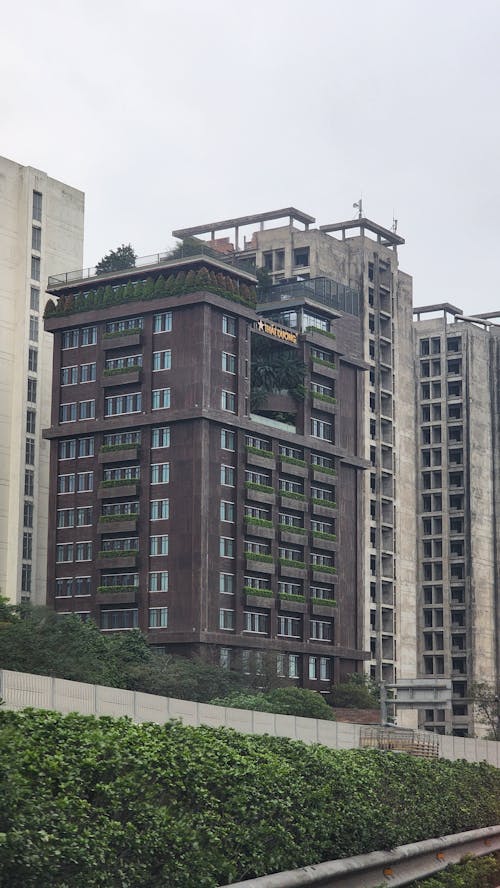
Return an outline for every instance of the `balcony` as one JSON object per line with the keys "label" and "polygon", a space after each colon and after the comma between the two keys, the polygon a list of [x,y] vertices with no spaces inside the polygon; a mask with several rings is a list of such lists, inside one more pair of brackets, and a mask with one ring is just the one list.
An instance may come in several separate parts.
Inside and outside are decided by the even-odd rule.
{"label": "balcony", "polygon": [[332,617],[332,611],[337,608],[337,603],[335,599],[321,599],[313,598],[311,601],[312,614],[315,616],[321,616]]}
{"label": "balcony", "polygon": [[251,501],[272,504],[276,503],[276,496],[274,488],[270,486],[247,481],[245,482],[246,494],[247,499]]}
{"label": "balcony", "polygon": [[98,500],[113,498],[129,497],[138,495],[139,485],[138,480],[129,480],[123,479],[116,483],[113,483],[108,485],[107,482],[102,482],[98,490]]}
{"label": "balcony", "polygon": [[305,494],[295,494],[292,492],[280,491],[280,497],[279,501],[281,507],[298,511],[306,511]]}
{"label": "balcony", "polygon": [[279,460],[279,468],[282,473],[304,478],[308,476],[308,468],[304,460],[295,460],[289,457],[281,456]]}
{"label": "balcony", "polygon": [[120,587],[112,587],[98,586],[96,594],[96,603],[101,604],[121,604],[136,603],[139,593],[139,587],[122,586]]}
{"label": "balcony", "polygon": [[304,544],[305,538],[305,529],[298,527],[295,528],[291,525],[279,524],[280,536],[280,542],[285,543]]}
{"label": "balcony", "polygon": [[104,371],[103,375],[101,378],[101,387],[121,386],[129,384],[136,384],[140,383],[141,377],[141,367],[137,366],[136,368],[123,369],[119,372]]}
{"label": "balcony", "polygon": [[274,526],[260,523],[261,519],[254,519],[249,516],[245,516],[245,526],[249,535],[266,539],[273,539],[275,534]]}
{"label": "balcony", "polygon": [[304,596],[283,594],[284,595],[279,595],[279,610],[298,613],[306,613],[306,601]]}
{"label": "balcony", "polygon": [[321,361],[316,358],[313,358],[312,363],[312,373],[320,375],[334,380],[337,376],[337,369],[334,363],[332,362]]}
{"label": "balcony", "polygon": [[311,392],[312,400],[312,408],[321,412],[335,413],[337,408],[336,405],[336,399],[332,398],[328,396],[322,396],[315,392]]}
{"label": "balcony", "polygon": [[302,579],[306,578],[306,567],[304,562],[291,560],[286,558],[278,558],[278,562],[280,567],[280,575],[293,578]]}
{"label": "balcony", "polygon": [[102,550],[98,553],[97,562],[97,567],[101,569],[110,569],[121,568],[119,569],[133,568],[137,566],[138,554],[138,550],[118,550],[114,551],[106,550]]}
{"label": "balcony", "polygon": [[321,548],[330,551],[336,548],[336,541],[337,539],[336,534],[323,533],[312,531],[312,543],[313,547]]}
{"label": "balcony", "polygon": [[254,589],[251,587],[244,587],[245,601],[246,606],[270,609],[274,608],[275,603],[273,594],[271,590]]}
{"label": "balcony", "polygon": [[[141,345],[142,330],[138,328],[132,330],[120,332],[118,335],[105,333],[102,339],[102,346],[104,350],[112,350],[127,347],[133,347]],[[111,383],[115,385],[119,383]]]}
{"label": "balcony", "polygon": [[322,500],[315,498],[311,498],[311,511],[316,515],[327,517],[333,516],[336,512],[337,506],[336,502],[329,500]]}
{"label": "balcony", "polygon": [[135,532],[137,528],[138,515],[127,515],[122,515],[99,516],[99,519],[97,529],[99,534],[110,533]]}
{"label": "balcony", "polygon": [[247,570],[254,571],[268,575],[274,575],[275,571],[275,566],[272,559],[272,556],[263,555],[259,553],[254,553],[247,551],[245,553],[245,566]]}
{"label": "balcony", "polygon": [[312,465],[312,477],[314,481],[321,482],[327,484],[331,484],[333,478],[337,477],[337,472],[333,469]]}
{"label": "balcony", "polygon": [[110,445],[101,447],[98,454],[98,464],[106,464],[118,462],[133,461],[138,461],[140,449],[138,445]]}

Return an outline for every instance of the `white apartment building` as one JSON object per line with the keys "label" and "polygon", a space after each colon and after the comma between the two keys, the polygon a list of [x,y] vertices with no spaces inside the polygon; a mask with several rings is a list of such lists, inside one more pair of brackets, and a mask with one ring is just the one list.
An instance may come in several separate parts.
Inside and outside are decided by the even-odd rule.
{"label": "white apartment building", "polygon": [[36,169],[0,157],[0,593],[13,603],[30,600],[34,603],[45,603],[46,592],[49,465],[49,445],[41,438],[41,430],[50,424],[52,364],[52,336],[43,330],[43,314],[46,300],[45,283],[49,275],[68,269],[81,267],[83,256],[84,194]]}

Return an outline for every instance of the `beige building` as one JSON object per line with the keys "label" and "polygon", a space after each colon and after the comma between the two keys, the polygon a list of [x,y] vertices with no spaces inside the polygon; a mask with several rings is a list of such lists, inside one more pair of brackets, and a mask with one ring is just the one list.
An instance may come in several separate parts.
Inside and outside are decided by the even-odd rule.
{"label": "beige building", "polygon": [[50,424],[52,364],[52,336],[44,332],[42,320],[45,302],[45,283],[49,275],[68,269],[82,267],[83,248],[84,194],[52,178],[45,173],[0,157],[0,593],[14,602],[31,600],[35,603],[45,603],[46,589],[49,463],[49,445],[41,437],[41,429]]}
{"label": "beige building", "polygon": [[499,314],[470,318],[448,303],[415,308],[415,353],[417,395],[418,577],[418,658],[419,674],[426,677],[452,677],[452,710],[430,707],[420,712],[421,723],[427,730],[464,736],[484,733],[484,726],[475,720],[469,696],[473,682],[497,683],[498,679],[499,610],[498,537],[499,420],[498,393],[500,338]]}
{"label": "beige building", "polygon": [[[363,349],[366,368],[364,387],[364,456],[370,463],[370,470],[365,472],[365,495],[360,506],[364,512],[363,601],[359,603],[363,616],[363,647],[371,653],[367,669],[373,678],[387,681],[417,675],[415,627],[415,542],[414,377],[412,331],[412,279],[399,269],[397,249],[405,242],[397,233],[363,218],[313,228],[314,218],[293,208],[173,231],[174,236],[181,238],[204,237],[211,248],[250,262],[267,270],[274,285],[283,282],[281,298],[288,300],[293,286],[303,286],[319,297],[326,290],[342,309],[342,299],[360,298]],[[412,714],[398,721],[413,723]]]}

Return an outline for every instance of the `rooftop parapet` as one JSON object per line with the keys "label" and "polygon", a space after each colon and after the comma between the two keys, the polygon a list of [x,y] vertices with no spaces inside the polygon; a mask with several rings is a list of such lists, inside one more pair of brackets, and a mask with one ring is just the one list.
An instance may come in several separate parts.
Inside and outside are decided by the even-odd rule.
{"label": "rooftop parapet", "polygon": [[307,280],[276,284],[265,291],[257,294],[258,305],[282,303],[295,300],[302,301],[303,299],[315,301],[332,309],[356,316],[360,316],[361,306],[361,298],[360,293],[352,288],[327,277],[318,277]]}

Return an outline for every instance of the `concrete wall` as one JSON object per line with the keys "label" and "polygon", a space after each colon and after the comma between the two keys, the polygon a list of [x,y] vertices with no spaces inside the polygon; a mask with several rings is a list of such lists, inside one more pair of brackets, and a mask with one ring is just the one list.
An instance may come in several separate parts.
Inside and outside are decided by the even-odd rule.
{"label": "concrete wall", "polygon": [[[245,733],[286,737],[308,743],[318,743],[334,749],[351,749],[360,747],[360,725],[251,711],[223,707],[114,688],[93,685],[44,676],[0,670],[0,694],[8,709],[19,710],[28,707],[56,711],[65,714],[75,711],[84,715],[109,716],[127,716],[136,722],[150,722],[161,724],[170,719],[179,719],[185,724],[195,726],[226,727]],[[496,767],[500,767],[500,742],[443,736],[429,735],[439,742],[441,756],[450,760],[465,759],[472,762],[486,761]]]}

